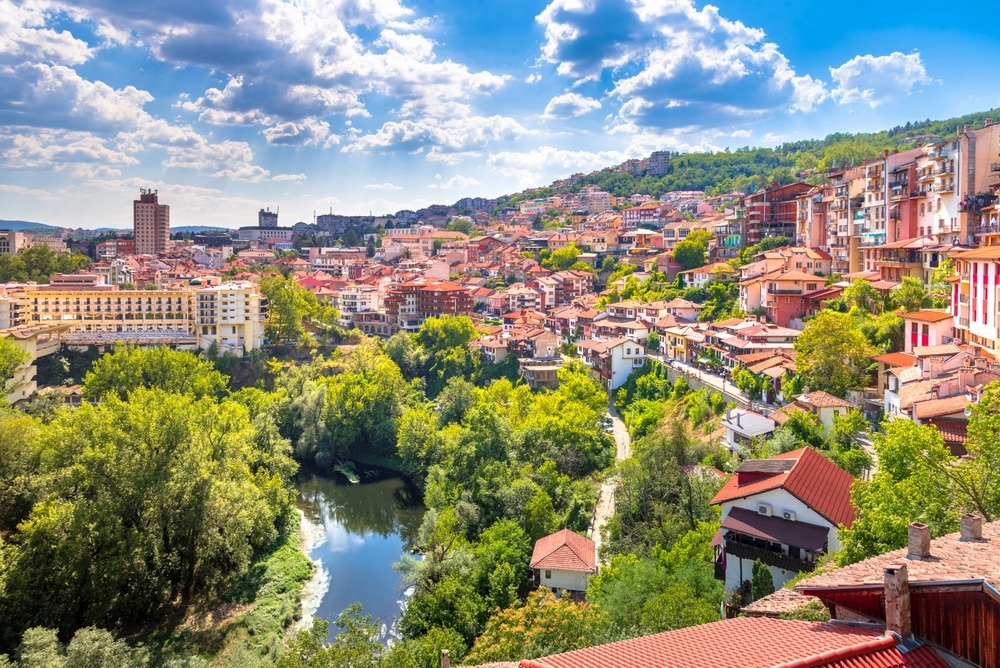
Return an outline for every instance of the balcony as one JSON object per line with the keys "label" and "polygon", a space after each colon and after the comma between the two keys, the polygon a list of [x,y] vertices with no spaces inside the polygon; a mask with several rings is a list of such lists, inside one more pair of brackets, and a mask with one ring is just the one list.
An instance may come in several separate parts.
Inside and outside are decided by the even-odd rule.
{"label": "balcony", "polygon": [[726,552],[734,556],[752,561],[759,559],[767,565],[786,570],[796,572],[811,571],[815,566],[814,562],[803,560],[750,544],[739,542],[731,533],[726,540]]}
{"label": "balcony", "polygon": [[1000,172],[1000,163],[992,163],[990,167],[990,171],[993,172]]}
{"label": "balcony", "polygon": [[949,174],[953,173],[954,169],[952,164],[948,163],[935,170],[934,175],[937,176]]}
{"label": "balcony", "polygon": [[954,182],[948,183],[939,184],[934,186],[933,191],[938,193],[943,192],[950,192],[954,191]]}

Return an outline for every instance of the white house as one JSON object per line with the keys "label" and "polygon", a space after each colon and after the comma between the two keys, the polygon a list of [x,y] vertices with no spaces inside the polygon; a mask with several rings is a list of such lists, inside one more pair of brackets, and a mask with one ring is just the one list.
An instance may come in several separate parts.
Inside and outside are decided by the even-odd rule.
{"label": "white house", "polygon": [[769,418],[754,412],[737,408],[727,412],[720,424],[726,429],[726,433],[723,445],[733,452],[740,453],[747,452],[751,443],[756,439],[765,439],[773,433],[777,424]]}
{"label": "white house", "polygon": [[811,570],[820,556],[840,549],[838,525],[850,526],[854,518],[854,511],[850,501],[850,492],[854,477],[810,448],[801,448],[769,459],[744,461],[711,502],[721,506],[721,527],[712,543],[716,553],[716,577],[724,581],[727,591],[735,590],[751,578],[753,562],[757,559],[768,565],[777,589],[798,573]]}
{"label": "white house", "polygon": [[586,590],[590,575],[597,573],[596,550],[595,542],[568,529],[564,529],[539,539],[535,544],[529,567],[533,570],[535,585],[548,587],[559,597],[564,590],[579,598]]}

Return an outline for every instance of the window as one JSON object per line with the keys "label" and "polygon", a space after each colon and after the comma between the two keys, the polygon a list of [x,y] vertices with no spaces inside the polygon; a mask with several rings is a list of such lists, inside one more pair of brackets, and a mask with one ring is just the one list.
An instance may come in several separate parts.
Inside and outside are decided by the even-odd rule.
{"label": "window", "polygon": [[552,574],[551,570],[547,570],[549,569],[545,570],[545,575],[543,576],[547,579],[551,579],[552,575]]}

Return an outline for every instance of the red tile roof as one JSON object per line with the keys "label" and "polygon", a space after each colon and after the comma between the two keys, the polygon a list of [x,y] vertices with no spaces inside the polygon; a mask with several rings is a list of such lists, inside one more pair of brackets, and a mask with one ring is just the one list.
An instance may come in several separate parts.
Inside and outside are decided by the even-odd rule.
{"label": "red tile roof", "polygon": [[713,499],[711,504],[717,504],[751,496],[763,492],[783,488],[835,525],[850,526],[854,518],[854,510],[850,501],[850,490],[855,478],[809,447],[774,456],[772,460],[796,460],[794,465],[786,472],[781,472],[740,485],[738,476],[731,477]]}
{"label": "red tile roof", "polygon": [[954,317],[946,311],[924,309],[907,313],[902,313],[901,317],[906,320],[914,320],[924,322],[937,322],[951,319]]}
{"label": "red tile roof", "polygon": [[895,638],[873,629],[823,623],[783,620],[761,617],[744,617],[730,619],[521,662],[521,668],[769,668],[796,666],[800,668],[943,668],[948,665],[930,648],[926,646],[904,653],[897,648]]}
{"label": "red tile roof", "polygon": [[894,563],[906,563],[910,584],[983,581],[994,587],[1000,586],[1000,561],[997,557],[1000,538],[1000,521],[983,524],[981,540],[960,541],[960,533],[948,534],[932,540],[930,544],[930,559],[907,559],[908,548],[904,547],[860,562],[803,580],[795,586],[799,591],[810,592],[839,588],[854,588],[883,587],[885,568]]}
{"label": "red tile roof", "polygon": [[596,549],[595,542],[568,529],[564,529],[553,534],[543,537],[536,542],[531,559],[530,568],[555,569],[582,572],[596,572]]}

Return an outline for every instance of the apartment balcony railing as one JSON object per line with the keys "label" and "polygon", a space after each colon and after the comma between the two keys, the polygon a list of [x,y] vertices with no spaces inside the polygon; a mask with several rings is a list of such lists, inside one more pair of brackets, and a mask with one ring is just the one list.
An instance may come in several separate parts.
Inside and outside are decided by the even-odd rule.
{"label": "apartment balcony railing", "polygon": [[811,571],[815,566],[814,562],[803,560],[750,544],[739,542],[731,537],[727,537],[725,551],[734,556],[752,561],[759,559],[770,566],[796,572]]}
{"label": "apartment balcony railing", "polygon": [[870,184],[866,186],[866,190],[869,191],[874,191],[879,189],[882,187],[878,184]]}
{"label": "apartment balcony railing", "polygon": [[938,176],[952,173],[955,170],[951,164],[946,164],[934,171],[935,176]]}
{"label": "apartment balcony railing", "polygon": [[901,213],[899,209],[893,209],[889,214],[889,219],[892,220],[900,220],[901,218]]}
{"label": "apartment balcony railing", "polygon": [[769,295],[802,295],[802,289],[770,289],[767,291]]}
{"label": "apartment balcony railing", "polygon": [[992,163],[990,167],[990,171],[993,172],[1000,172],[1000,163]]}
{"label": "apartment balcony railing", "polygon": [[954,183],[946,183],[944,184],[938,184],[933,187],[933,192],[950,192],[954,191]]}
{"label": "apartment balcony railing", "polygon": [[908,181],[904,180],[896,180],[898,181],[893,181],[888,184],[890,189],[894,189],[899,188],[904,189],[904,190],[908,188]]}

